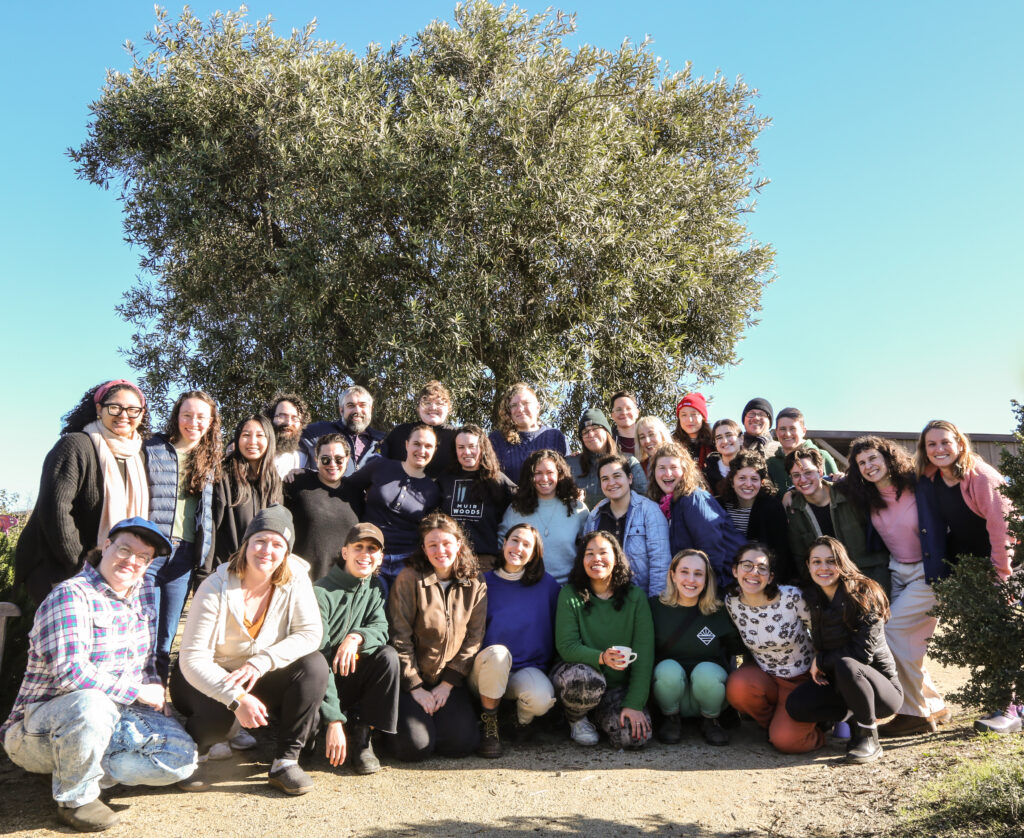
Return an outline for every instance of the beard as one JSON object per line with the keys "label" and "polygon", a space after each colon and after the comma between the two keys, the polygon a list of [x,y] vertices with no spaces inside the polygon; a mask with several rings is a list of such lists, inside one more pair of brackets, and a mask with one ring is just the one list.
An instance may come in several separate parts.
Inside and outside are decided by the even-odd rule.
{"label": "beard", "polygon": [[301,432],[290,427],[275,428],[275,433],[276,449],[278,454],[285,453],[292,453],[298,450],[300,440]]}
{"label": "beard", "polygon": [[356,419],[355,416],[351,416],[343,420],[343,423],[350,432],[357,435],[362,433],[369,427],[370,421],[368,417],[364,419]]}

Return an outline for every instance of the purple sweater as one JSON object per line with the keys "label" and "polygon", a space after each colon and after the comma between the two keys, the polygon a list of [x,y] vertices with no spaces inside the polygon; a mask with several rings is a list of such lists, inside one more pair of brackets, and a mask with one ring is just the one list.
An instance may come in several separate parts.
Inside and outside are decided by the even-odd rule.
{"label": "purple sweater", "polygon": [[487,609],[486,628],[482,648],[493,645],[502,645],[509,649],[513,659],[512,672],[528,667],[536,667],[546,672],[554,656],[554,617],[560,587],[554,578],[546,573],[535,585],[525,586],[520,582],[502,579],[492,571],[483,575],[487,584]]}

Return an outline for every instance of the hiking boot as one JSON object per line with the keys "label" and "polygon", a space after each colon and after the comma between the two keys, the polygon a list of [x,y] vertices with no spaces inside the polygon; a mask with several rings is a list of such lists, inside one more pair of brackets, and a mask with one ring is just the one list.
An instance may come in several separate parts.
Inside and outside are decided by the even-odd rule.
{"label": "hiking boot", "polygon": [[997,711],[975,721],[974,728],[978,733],[990,733],[1002,735],[1020,732],[1022,728],[1022,721],[1019,715],[1008,708],[1006,711]]}
{"label": "hiking boot", "polygon": [[592,746],[598,744],[599,739],[599,735],[597,730],[593,723],[585,716],[580,719],[570,724],[570,735],[573,741],[580,745],[587,746]]}
{"label": "hiking boot", "polygon": [[486,758],[497,758],[504,754],[499,732],[497,712],[484,710],[481,714],[481,719],[483,727],[480,743],[477,749],[477,755]]}
{"label": "hiking boot", "polygon": [[935,732],[937,725],[930,716],[924,717],[905,714],[898,714],[891,720],[877,729],[879,737],[898,737]]}
{"label": "hiking boot", "polygon": [[373,749],[370,727],[364,725],[354,724],[349,729],[350,748],[347,762],[355,773],[361,775],[368,775],[378,772],[381,768],[380,762]]}
{"label": "hiking boot", "polygon": [[727,732],[720,724],[718,718],[713,718],[703,717],[701,723],[701,731],[704,738],[707,743],[714,746],[723,746],[729,744],[729,736]]}
{"label": "hiking boot", "polygon": [[522,722],[516,717],[511,729],[511,739],[518,744],[528,744],[536,740],[538,733],[539,725],[532,720],[528,722]]}
{"label": "hiking boot", "polygon": [[666,714],[658,726],[657,733],[657,737],[659,741],[665,744],[676,744],[680,742],[682,738],[682,723],[680,713]]}
{"label": "hiking boot", "polygon": [[58,807],[58,818],[64,823],[79,831],[92,832],[103,831],[112,827],[119,822],[119,815],[98,798],[90,802],[77,807]]}
{"label": "hiking boot", "polygon": [[864,764],[878,759],[882,755],[883,750],[879,743],[877,727],[865,728],[858,724],[854,729],[846,757],[847,762],[858,764]]}
{"label": "hiking boot", "polygon": [[276,771],[270,771],[268,775],[268,783],[290,795],[295,796],[305,794],[313,789],[313,781],[301,768],[298,764],[290,764]]}

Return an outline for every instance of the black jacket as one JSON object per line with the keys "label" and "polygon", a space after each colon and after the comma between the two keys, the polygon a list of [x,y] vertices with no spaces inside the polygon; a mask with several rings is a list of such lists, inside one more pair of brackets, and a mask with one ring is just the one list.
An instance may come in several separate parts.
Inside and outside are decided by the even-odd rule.
{"label": "black jacket", "polygon": [[898,678],[895,663],[885,639],[883,620],[876,613],[862,614],[841,583],[831,602],[817,586],[811,586],[804,592],[812,621],[811,634],[816,653],[817,666],[827,673],[833,672],[840,658],[848,657],[870,666],[890,680]]}

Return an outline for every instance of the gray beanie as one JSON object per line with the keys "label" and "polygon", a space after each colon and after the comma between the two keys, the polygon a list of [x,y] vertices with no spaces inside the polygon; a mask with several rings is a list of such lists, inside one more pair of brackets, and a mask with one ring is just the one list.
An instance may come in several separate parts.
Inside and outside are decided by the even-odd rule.
{"label": "gray beanie", "polygon": [[611,426],[604,412],[599,409],[591,408],[584,412],[583,416],[580,420],[578,429],[581,437],[586,428],[592,426],[598,426],[603,428],[610,434],[612,433]]}
{"label": "gray beanie", "polygon": [[291,512],[281,504],[275,504],[258,511],[247,527],[243,537],[244,541],[260,531],[269,531],[279,534],[287,543],[289,553],[294,549],[295,535],[293,517]]}

